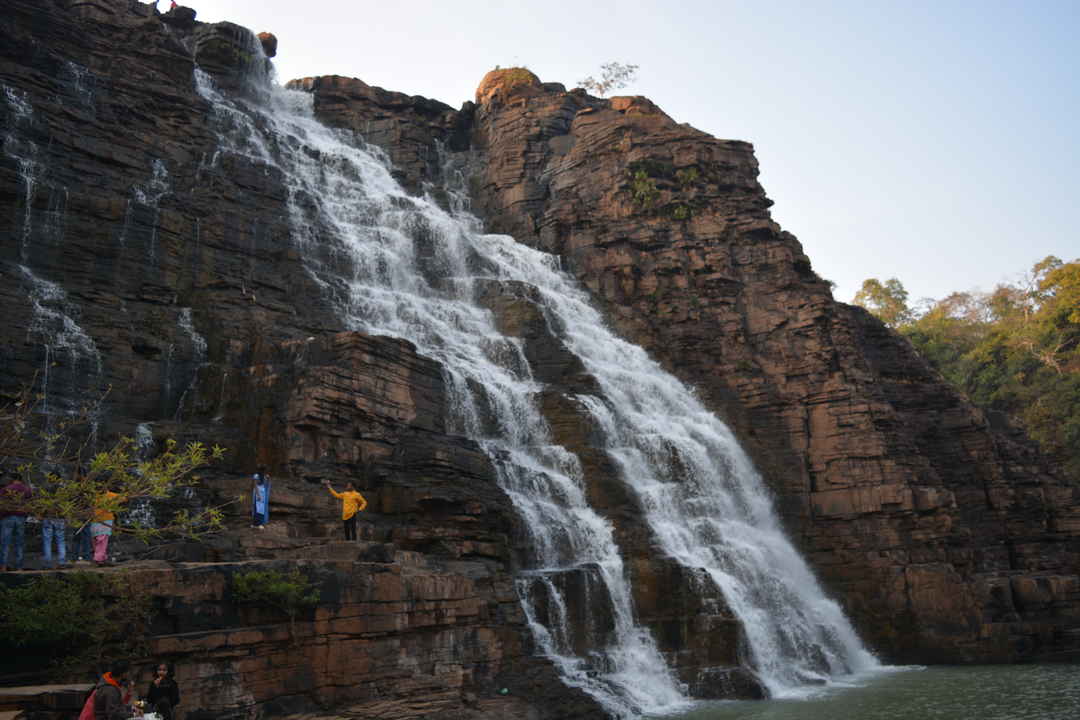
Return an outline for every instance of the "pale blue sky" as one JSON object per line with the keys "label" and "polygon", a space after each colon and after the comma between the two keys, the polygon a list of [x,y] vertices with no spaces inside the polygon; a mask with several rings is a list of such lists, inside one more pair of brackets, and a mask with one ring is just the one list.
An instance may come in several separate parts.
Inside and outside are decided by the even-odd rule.
{"label": "pale blue sky", "polygon": [[572,85],[611,59],[640,65],[637,82],[620,92],[647,95],[671,116],[717,136],[754,142],[775,219],[801,240],[819,274],[838,283],[836,298],[849,302],[865,277],[899,277],[914,299],[993,285],[1012,278],[1049,253],[1070,260],[1080,256],[1080,2],[641,2],[476,2],[472,0],[351,2],[332,0],[188,0],[204,21],[229,20],[278,35],[280,51],[275,61],[281,81],[309,75],[340,74],[397,91],[435,98],[455,107],[471,97],[483,73],[495,66],[526,65],[543,80]]}

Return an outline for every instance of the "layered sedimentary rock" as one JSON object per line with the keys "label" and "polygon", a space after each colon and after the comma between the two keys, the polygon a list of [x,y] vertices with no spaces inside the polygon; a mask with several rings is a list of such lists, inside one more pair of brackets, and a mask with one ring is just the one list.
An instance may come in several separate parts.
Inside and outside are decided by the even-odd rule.
{"label": "layered sedimentary rock", "polygon": [[[905,342],[861,309],[835,302],[797,240],[773,222],[750,143],[715,138],[673,120],[644,97],[597,98],[541,80],[522,68],[489,72],[462,113],[470,122],[469,166],[473,205],[490,229],[561,256],[601,304],[617,328],[689,383],[732,425],[773,488],[793,536],[872,645],[890,659],[917,661],[1011,660],[1074,655],[1077,651],[1080,493],[1045,463],[1019,431],[997,417],[993,422],[944,382]],[[565,417],[574,405],[551,398],[544,405],[555,429],[570,427],[568,443],[588,458],[587,430]],[[594,497],[621,529],[632,501],[624,496],[614,504]],[[592,488],[615,487],[613,468],[591,467]],[[445,142],[450,122],[428,130],[431,147]],[[344,124],[342,107],[320,114],[331,124]],[[628,553],[647,559],[645,550],[623,533]]]}
{"label": "layered sedimentary rock", "polygon": [[[197,90],[196,61],[226,90],[247,92],[246,76],[265,70],[248,32],[228,23],[204,25],[183,9],[162,16],[127,0],[6,3],[0,17],[0,122],[4,139],[0,164],[0,349],[5,393],[33,383],[45,399],[44,411],[59,416],[107,391],[95,430],[101,439],[137,434],[151,445],[169,436],[220,443],[230,449],[226,461],[206,471],[198,495],[176,501],[206,505],[246,497],[251,469],[265,463],[274,478],[271,524],[262,532],[248,528],[246,499],[226,506],[229,530],[204,542],[171,542],[154,548],[149,556],[181,564],[147,567],[135,561],[131,577],[157,608],[144,650],[177,664],[187,718],[214,718],[321,711],[407,719],[448,713],[465,717],[602,717],[594,701],[562,685],[551,663],[536,657],[513,584],[517,521],[477,445],[445,432],[446,401],[440,368],[401,341],[335,332],[342,327],[289,242],[283,178],[271,165],[247,162],[241,153],[221,153],[210,105]],[[300,566],[323,590],[320,605],[294,625],[270,609],[236,605],[229,578],[273,562]],[[319,483],[354,481],[370,501],[359,544],[341,543],[340,506]],[[118,539],[121,556],[147,550]],[[27,582],[32,575],[8,576],[7,583]],[[34,674],[4,680],[38,683]],[[38,563],[30,534],[31,565]]]}
{"label": "layered sedimentary rock", "polygon": [[[129,0],[9,0],[0,16],[0,307],[0,390],[35,382],[58,413],[109,387],[97,432],[210,439],[231,448],[227,463],[206,474],[202,503],[246,494],[250,470],[264,463],[275,478],[272,523],[264,532],[247,529],[245,504],[230,505],[229,532],[207,542],[162,545],[155,556],[183,564],[139,569],[159,608],[151,651],[177,661],[193,714],[222,718],[254,706],[272,715],[344,706],[354,716],[596,717],[592,700],[560,686],[552,665],[535,657],[513,585],[524,533],[477,445],[447,432],[442,370],[401,341],[348,333],[290,237],[287,181],[274,163],[248,161],[256,146],[222,152],[211,106],[199,91],[196,64],[226,92],[245,93],[277,43],[228,23],[202,25],[186,7],[162,15]],[[323,120],[384,148],[405,187],[439,196],[445,161],[463,170],[487,227],[562,257],[622,333],[687,381],[735,428],[774,490],[796,540],[875,649],[891,660],[1016,660],[1078,652],[1080,508],[1075,489],[1062,484],[1016,432],[990,423],[927,368],[906,343],[861,310],[834,302],[797,242],[771,220],[750,144],[716,139],[672,120],[645,98],[597,99],[517,70],[491,73],[462,111],[335,76],[296,81]],[[753,695],[759,688],[739,668],[740,626],[717,591],[694,572],[660,556],[640,511],[573,396],[597,393],[596,382],[549,330],[526,285],[481,293],[503,334],[519,339],[534,376],[547,385],[537,400],[556,440],[581,458],[590,503],[611,522],[633,584],[635,612],[694,695]],[[283,617],[236,604],[227,589],[235,572],[290,560],[319,582],[326,600],[290,633]],[[355,481],[371,503],[358,546],[339,543],[340,521],[321,480]],[[610,607],[582,602],[567,609],[580,643],[601,642],[611,626]],[[585,595],[595,573],[585,565],[554,581]]]}
{"label": "layered sedimentary rock", "polygon": [[1080,622],[1078,582],[1080,491],[1062,482],[1015,430],[995,427],[928,367],[907,343],[860,309],[835,302],[796,239],[772,221],[750,144],[716,139],[669,118],[644,97],[622,97],[604,101],[537,82],[515,83],[496,71],[479,88],[473,135],[479,173],[473,201],[492,229],[565,258],[567,267],[591,289],[617,327],[699,391],[737,431],[777,493],[794,536],[873,645],[891,658],[915,660],[1017,659],[1076,650],[1075,636],[1063,631]]}
{"label": "layered sedimentary rock", "polygon": [[[164,607],[154,625],[179,633],[158,632],[150,639],[154,656],[175,658],[183,685],[194,688],[191,707],[207,709],[187,717],[246,717],[252,705],[269,714],[308,712],[331,706],[339,716],[420,717],[438,713],[490,718],[542,713],[549,717],[600,717],[592,701],[562,687],[552,666],[530,656],[532,643],[513,583],[513,549],[520,534],[508,497],[498,489],[491,465],[473,442],[445,434],[446,398],[438,366],[401,341],[346,333],[284,343],[257,354],[218,398],[225,424],[246,429],[235,445],[277,470],[271,523],[263,532],[244,528],[184,550],[202,553],[200,565],[150,571],[134,580],[152,588]],[[290,559],[321,588],[320,604],[291,628],[279,612],[234,602],[228,580],[236,572],[284,566]],[[341,541],[340,503],[317,484],[326,479],[337,485],[351,480],[368,500],[359,544]],[[231,481],[223,476],[207,481],[226,494]],[[213,399],[219,389],[208,386],[204,396]],[[226,562],[246,558],[267,558],[261,562]]]}

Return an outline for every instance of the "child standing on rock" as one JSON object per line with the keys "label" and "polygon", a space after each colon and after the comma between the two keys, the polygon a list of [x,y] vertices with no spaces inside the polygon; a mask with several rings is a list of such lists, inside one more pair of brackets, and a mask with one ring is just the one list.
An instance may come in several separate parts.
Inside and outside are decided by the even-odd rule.
{"label": "child standing on rock", "polygon": [[346,540],[357,540],[357,513],[364,510],[367,506],[367,501],[355,488],[351,482],[347,483],[345,491],[341,493],[336,492],[332,487],[329,480],[325,480],[323,484],[334,497],[342,500],[342,517]]}

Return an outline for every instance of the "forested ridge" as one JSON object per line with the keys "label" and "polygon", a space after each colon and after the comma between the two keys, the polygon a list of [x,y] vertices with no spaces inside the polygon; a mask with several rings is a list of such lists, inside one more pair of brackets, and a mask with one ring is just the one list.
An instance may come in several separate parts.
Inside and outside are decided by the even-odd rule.
{"label": "forested ridge", "polygon": [[1047,455],[1059,462],[1073,481],[1080,484],[1080,259],[1066,262],[1049,255],[1014,282],[999,284],[992,292],[966,291],[953,293],[940,300],[924,299],[911,306],[904,285],[894,277],[883,282],[875,278],[866,280],[853,300],[909,339],[921,354],[980,408],[1005,413],[1021,424]]}

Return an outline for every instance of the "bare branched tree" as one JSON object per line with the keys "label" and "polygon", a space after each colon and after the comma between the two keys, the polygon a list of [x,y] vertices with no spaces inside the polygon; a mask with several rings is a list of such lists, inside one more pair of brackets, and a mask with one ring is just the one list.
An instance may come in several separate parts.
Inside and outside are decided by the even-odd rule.
{"label": "bare branched tree", "polygon": [[578,82],[581,87],[602,97],[611,91],[624,87],[634,81],[639,65],[612,62],[602,64],[599,80],[590,75]]}

